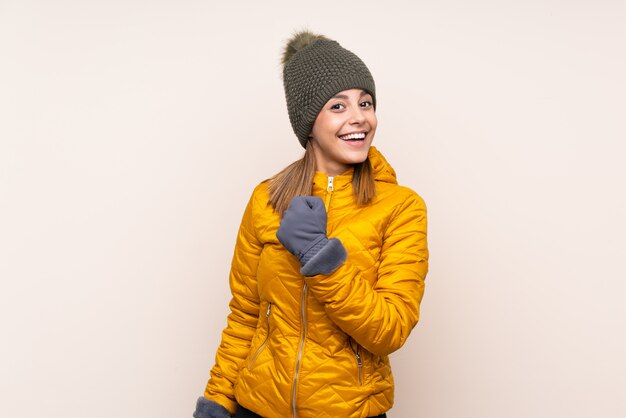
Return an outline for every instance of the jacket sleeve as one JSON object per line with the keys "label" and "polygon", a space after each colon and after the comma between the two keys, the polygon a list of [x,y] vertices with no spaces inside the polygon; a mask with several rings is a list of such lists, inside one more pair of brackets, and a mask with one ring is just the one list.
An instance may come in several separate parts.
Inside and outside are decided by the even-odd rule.
{"label": "jacket sleeve", "polygon": [[254,222],[255,192],[248,203],[244,213],[237,237],[229,278],[230,288],[233,295],[229,305],[231,311],[227,318],[227,325],[222,334],[222,338],[216,354],[215,364],[212,369],[204,394],[207,399],[217,402],[234,414],[236,407],[236,403],[233,393],[233,386],[236,380],[240,366],[249,352],[251,341],[256,329],[259,313],[259,301],[256,274],[259,259],[263,246],[257,237]]}
{"label": "jacket sleeve", "polygon": [[345,263],[332,273],[327,275],[321,274],[304,278],[311,292],[325,307],[326,312],[335,324],[367,350],[378,355],[387,355],[402,346],[419,319],[419,307],[424,291],[425,279],[428,269],[427,228],[426,208],[422,199],[412,191],[410,196],[405,199],[394,208],[383,236],[380,262],[377,280],[373,285],[362,276],[358,268],[351,263],[349,254]]}

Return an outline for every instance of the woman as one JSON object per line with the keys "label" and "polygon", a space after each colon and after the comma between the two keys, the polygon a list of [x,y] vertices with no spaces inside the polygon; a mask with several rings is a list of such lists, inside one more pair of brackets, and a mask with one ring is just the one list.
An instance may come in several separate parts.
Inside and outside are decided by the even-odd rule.
{"label": "woman", "polygon": [[241,223],[230,273],[231,309],[204,396],[199,398],[194,418],[253,417],[383,417],[393,404],[393,382],[388,355],[402,346],[418,320],[428,262],[426,235],[426,211],[423,200],[413,191],[397,184],[394,170],[371,144],[377,127],[374,80],[362,60],[333,40],[303,31],[289,40],[283,58],[283,78],[290,121],[306,155],[254,189]]}

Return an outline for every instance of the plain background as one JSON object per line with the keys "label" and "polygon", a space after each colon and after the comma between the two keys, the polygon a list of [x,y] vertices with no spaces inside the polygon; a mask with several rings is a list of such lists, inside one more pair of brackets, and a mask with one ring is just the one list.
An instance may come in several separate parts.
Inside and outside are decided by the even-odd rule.
{"label": "plain background", "polygon": [[401,183],[416,190],[428,202],[431,261],[421,321],[406,345],[392,357],[397,386],[392,418],[626,417],[625,199],[626,173],[626,4],[622,1],[384,1],[300,2],[0,0],[0,417],[189,417],[203,390],[225,320],[229,295],[227,279],[236,232],[245,204],[254,186],[303,154],[287,120],[279,64],[282,45],[294,30],[307,27],[337,40],[365,60],[377,82],[379,127],[375,143],[395,168]]}

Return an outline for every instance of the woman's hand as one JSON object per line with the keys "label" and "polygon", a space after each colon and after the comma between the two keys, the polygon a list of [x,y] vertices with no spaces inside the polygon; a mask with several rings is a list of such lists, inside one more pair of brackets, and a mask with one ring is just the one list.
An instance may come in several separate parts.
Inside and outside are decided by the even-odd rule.
{"label": "woman's hand", "polygon": [[194,418],[231,418],[229,411],[221,405],[202,396],[198,398],[197,402],[196,409],[193,415]]}
{"label": "woman's hand", "polygon": [[276,235],[279,240],[291,253],[297,257],[301,264],[301,273],[306,276],[311,276],[319,274],[329,274],[336,270],[346,260],[347,254],[341,242],[336,238],[328,239],[326,234],[327,216],[323,201],[319,197],[307,196],[299,196],[292,199],[289,207],[285,212]]}

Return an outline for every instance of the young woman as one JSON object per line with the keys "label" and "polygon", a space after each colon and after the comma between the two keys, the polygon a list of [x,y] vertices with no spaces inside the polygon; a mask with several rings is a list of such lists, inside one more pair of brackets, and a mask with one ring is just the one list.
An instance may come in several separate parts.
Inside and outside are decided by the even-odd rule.
{"label": "young woman", "polygon": [[423,200],[413,191],[397,184],[395,171],[371,144],[377,128],[375,88],[373,78],[363,61],[331,39],[301,31],[288,42],[283,58],[283,78],[289,115],[295,134],[306,151],[303,158],[256,187],[246,208],[239,231],[230,274],[231,310],[204,395],[198,399],[194,418],[256,417],[276,418],[293,417],[383,417],[392,406],[394,389],[388,354],[402,347],[418,319],[428,262],[426,231],[426,210]]}

